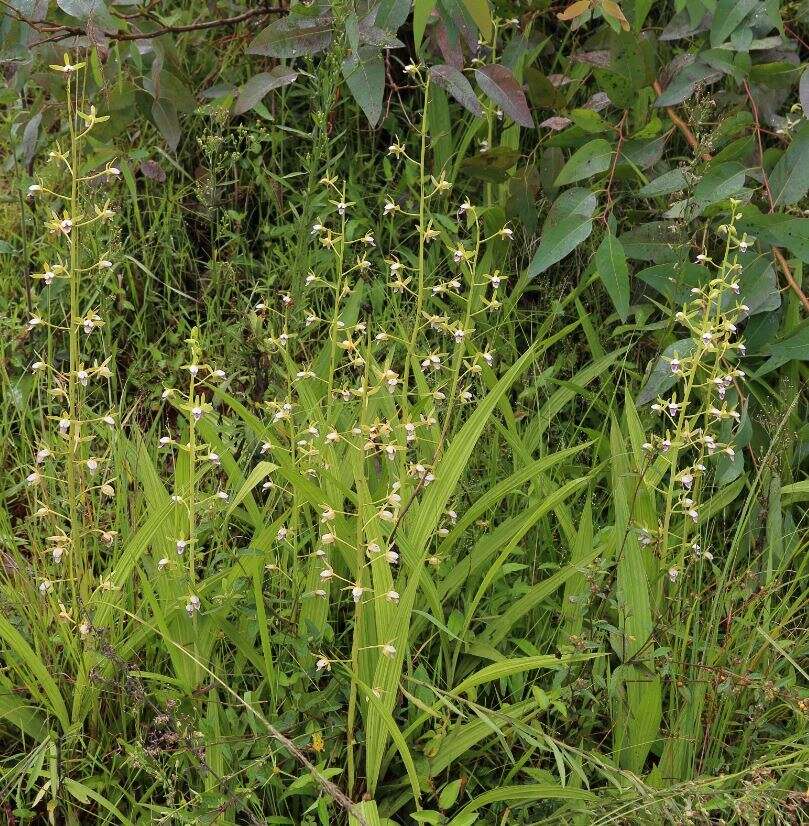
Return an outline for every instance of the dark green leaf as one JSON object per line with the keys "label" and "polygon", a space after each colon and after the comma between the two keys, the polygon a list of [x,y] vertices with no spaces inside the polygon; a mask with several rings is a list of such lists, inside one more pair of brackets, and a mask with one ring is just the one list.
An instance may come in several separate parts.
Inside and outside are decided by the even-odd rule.
{"label": "dark green leaf", "polygon": [[721,46],[754,8],[759,4],[759,0],[719,0],[715,10],[710,32],[711,47]]}
{"label": "dark green leaf", "polygon": [[674,169],[657,177],[641,188],[637,194],[642,197],[653,197],[670,194],[682,191],[688,187],[684,173],[679,169]]}
{"label": "dark green leaf", "polygon": [[658,360],[650,374],[648,379],[636,399],[636,406],[641,407],[653,402],[657,397],[663,394],[676,384],[677,376],[671,371],[671,360],[676,357],[681,359],[685,356],[689,356],[695,348],[695,343],[692,337],[678,341],[668,346]]}
{"label": "dark green leaf", "polygon": [[157,76],[154,89],[157,98],[171,102],[179,113],[192,113],[196,107],[197,103],[194,95],[185,83],[172,73],[164,69]]}
{"label": "dark green leaf", "polygon": [[596,268],[621,320],[626,321],[629,311],[629,272],[623,247],[618,239],[608,231],[601,243],[596,253],[595,260]]}
{"label": "dark green leaf", "polygon": [[631,229],[619,236],[627,257],[632,260],[651,261],[655,263],[664,263],[678,260],[681,255],[678,236],[671,231],[669,223],[664,221],[646,223]]}
{"label": "dark green leaf", "polygon": [[805,324],[799,330],[782,341],[774,343],[765,349],[764,353],[776,359],[783,360],[798,360],[805,361],[809,360],[809,324]]}
{"label": "dark green leaf", "polygon": [[112,16],[103,0],[57,0],[57,6],[68,15],[77,19],[85,24],[89,22],[104,30],[116,31],[120,28],[117,20]]}
{"label": "dark green leaf", "polygon": [[591,191],[582,187],[573,187],[561,193],[551,207],[546,218],[543,228],[543,235],[564,218],[572,216],[577,216],[585,218],[591,218],[597,206],[597,198]]}
{"label": "dark green leaf", "polygon": [[355,99],[362,109],[368,119],[371,126],[376,126],[381,116],[384,94],[385,77],[384,66],[381,56],[375,47],[361,47],[359,51],[350,55],[341,63],[341,71]]}
{"label": "dark green leaf", "polygon": [[572,183],[606,171],[610,168],[613,156],[613,147],[604,139],[599,138],[589,142],[576,151],[567,162],[557,177],[555,182],[556,186]]}
{"label": "dark green leaf", "polygon": [[566,107],[566,99],[559,89],[551,83],[547,76],[534,67],[530,67],[525,70],[525,77],[528,87],[529,95],[534,106],[556,110]]}
{"label": "dark green leaf", "polygon": [[295,81],[298,75],[295,71],[289,68],[278,66],[268,72],[263,72],[253,76],[241,87],[233,110],[234,114],[238,115],[248,111],[261,101],[270,90],[290,84]]}
{"label": "dark green leaf", "polygon": [[746,315],[751,316],[778,309],[781,305],[781,296],[779,291],[777,277],[769,256],[749,252],[741,258],[742,270],[739,278],[740,292],[739,300],[748,307]]}
{"label": "dark green leaf", "polygon": [[809,122],[804,122],[796,132],[789,146],[776,165],[769,177],[770,188],[775,205],[792,205],[804,198],[809,190]]}
{"label": "dark green leaf", "polygon": [[656,107],[674,106],[683,102],[693,95],[697,86],[714,82],[723,76],[705,62],[697,61],[682,69],[669,84],[655,102]]}
{"label": "dark green leaf", "polygon": [[509,185],[509,198],[506,205],[506,213],[509,218],[519,220],[529,232],[534,233],[537,227],[538,215],[536,201],[540,186],[540,179],[538,171],[534,165],[530,165],[517,170]]}
{"label": "dark green leaf", "polygon": [[373,46],[386,49],[402,48],[405,44],[388,31],[372,25],[367,25],[361,22],[358,32],[361,44]]}
{"label": "dark green leaf", "polygon": [[247,48],[247,53],[279,58],[292,58],[312,55],[327,48],[332,41],[332,20],[328,17],[309,19],[291,15],[272,23],[260,32]]}
{"label": "dark green leaf", "polygon": [[799,99],[804,113],[809,113],[809,68],[802,73],[799,85]]}
{"label": "dark green leaf", "polygon": [[696,204],[702,207],[724,200],[738,193],[744,185],[745,179],[745,169],[739,162],[728,162],[717,165],[712,165],[705,177],[695,186],[693,199]]}
{"label": "dark green leaf", "polygon": [[178,114],[176,109],[172,103],[166,100],[155,100],[152,105],[151,112],[154,122],[163,137],[172,151],[176,150],[181,136]]}
{"label": "dark green leaf", "polygon": [[563,218],[555,225],[543,234],[540,244],[526,272],[529,277],[534,277],[542,273],[565,257],[590,236],[593,228],[592,220],[578,215],[571,215]]}
{"label": "dark green leaf", "polygon": [[374,17],[374,25],[388,32],[395,33],[406,22],[412,4],[410,0],[381,0]]}
{"label": "dark green leaf", "polygon": [[508,172],[520,158],[519,151],[505,147],[496,147],[464,160],[460,167],[462,171],[472,177],[494,183],[500,183],[508,179]]}
{"label": "dark green leaf", "polygon": [[690,291],[693,287],[698,286],[704,282],[705,268],[690,262],[675,263],[671,262],[650,266],[636,273],[636,277],[667,298],[673,305],[678,306],[688,302],[692,297]]}

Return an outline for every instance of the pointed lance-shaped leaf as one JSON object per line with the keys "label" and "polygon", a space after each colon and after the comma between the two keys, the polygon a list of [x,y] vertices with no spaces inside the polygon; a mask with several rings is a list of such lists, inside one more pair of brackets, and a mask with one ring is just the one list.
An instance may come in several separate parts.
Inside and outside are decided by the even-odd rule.
{"label": "pointed lance-shaped leaf", "polygon": [[506,66],[491,64],[475,71],[477,81],[484,93],[507,115],[517,123],[528,128],[533,128],[534,122],[524,92],[512,73]]}
{"label": "pointed lance-shaped leaf", "polygon": [[481,117],[483,113],[480,103],[468,79],[456,68],[447,64],[441,64],[429,68],[430,79],[468,110],[477,117]]}

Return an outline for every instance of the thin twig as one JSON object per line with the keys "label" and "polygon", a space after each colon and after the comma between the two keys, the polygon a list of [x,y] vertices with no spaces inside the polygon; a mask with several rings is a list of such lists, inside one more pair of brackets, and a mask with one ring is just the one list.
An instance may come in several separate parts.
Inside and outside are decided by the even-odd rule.
{"label": "thin twig", "polygon": [[607,218],[612,208],[612,203],[611,188],[616,168],[622,149],[623,143],[625,139],[624,132],[624,125],[629,111],[625,109],[617,128],[618,138],[617,147],[612,162],[606,187],[606,207],[604,215],[604,222],[607,223]]}
{"label": "thin twig", "polygon": [[[202,21],[184,25],[167,25],[148,32],[116,32],[99,30],[98,34],[110,41],[126,42],[156,38],[166,34],[178,34],[205,30],[227,26],[233,26],[259,16],[287,12],[282,6],[262,6],[234,16]],[[85,27],[49,23],[45,20],[37,21],[26,17],[12,7],[4,0],[0,0],[0,4],[5,7],[9,16],[32,27],[38,32],[50,36],[31,45],[32,47],[60,41],[73,36],[85,36],[87,32]]]}
{"label": "thin twig", "polygon": [[773,212],[774,206],[774,202],[768,178],[764,164],[764,152],[761,134],[761,129],[757,105],[753,97],[747,80],[744,80],[743,84],[753,115],[758,148],[759,164],[762,174],[766,194],[769,202],[770,212]]}

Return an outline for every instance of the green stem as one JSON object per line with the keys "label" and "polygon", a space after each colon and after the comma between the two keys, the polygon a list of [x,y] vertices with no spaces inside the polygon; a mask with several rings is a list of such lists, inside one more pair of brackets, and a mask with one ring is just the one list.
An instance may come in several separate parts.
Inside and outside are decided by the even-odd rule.
{"label": "green stem", "polygon": [[418,282],[415,315],[403,372],[402,387],[402,404],[406,406],[407,400],[410,370],[410,360],[415,354],[418,333],[420,328],[420,317],[422,312],[425,278],[425,247],[426,213],[425,178],[426,154],[428,127],[428,109],[430,80],[428,75],[425,85],[424,96],[424,104],[420,132],[419,182],[420,186],[419,203],[419,242],[418,265]]}
{"label": "green stem", "polygon": [[[67,477],[71,544],[70,553],[70,579],[73,584],[74,602],[76,598],[76,577],[79,565],[83,563],[82,542],[82,527],[80,517],[80,507],[85,499],[79,488],[77,465],[79,461],[80,417],[77,377],[80,362],[79,327],[81,323],[80,304],[79,229],[74,224],[68,237],[70,250],[70,268],[69,279],[70,291],[68,405],[69,415]],[[74,108],[73,104],[70,77],[67,78],[67,107],[71,146],[71,168],[70,219],[78,225],[78,171],[79,157]]]}
{"label": "green stem", "polygon": [[191,412],[189,416],[189,439],[188,443],[189,461],[188,500],[187,504],[189,525],[188,526],[189,570],[189,577],[192,588],[195,582],[196,541],[195,536],[195,485],[196,463],[196,434],[195,430],[196,420],[193,414],[193,409],[195,402],[195,383],[193,373],[190,378],[189,391],[189,405]]}

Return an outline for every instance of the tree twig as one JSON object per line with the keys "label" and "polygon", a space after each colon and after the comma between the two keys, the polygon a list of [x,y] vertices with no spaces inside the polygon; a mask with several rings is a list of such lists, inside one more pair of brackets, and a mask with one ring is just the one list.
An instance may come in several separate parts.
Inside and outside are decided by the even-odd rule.
{"label": "tree twig", "polygon": [[[795,279],[788,262],[779,248],[774,246],[772,247],[773,256],[779,267],[789,287],[798,298],[805,310],[809,313],[809,300]],[[670,107],[666,107],[667,115],[679,130],[690,147],[706,162],[712,160],[712,155],[703,149],[687,123]],[[756,126],[757,137],[759,142],[760,162],[765,181],[765,186],[772,210],[772,197],[763,163],[763,153],[761,141],[757,107],[750,96],[749,88],[745,82],[745,87],[751,102]],[[662,94],[662,89],[660,84],[656,79],[653,83],[653,88],[658,95]]]}
{"label": "tree twig", "polygon": [[[262,6],[233,16],[202,21],[184,25],[166,25],[150,31],[126,32],[118,32],[99,30],[99,34],[110,41],[123,42],[157,38],[166,34],[179,34],[236,25],[256,17],[277,13],[283,13],[287,11],[283,6]],[[51,23],[45,20],[37,21],[26,17],[3,0],[0,3],[11,17],[30,26],[38,32],[49,36],[31,45],[33,47],[59,41],[76,36],[83,36],[87,34],[85,27]]]}

